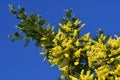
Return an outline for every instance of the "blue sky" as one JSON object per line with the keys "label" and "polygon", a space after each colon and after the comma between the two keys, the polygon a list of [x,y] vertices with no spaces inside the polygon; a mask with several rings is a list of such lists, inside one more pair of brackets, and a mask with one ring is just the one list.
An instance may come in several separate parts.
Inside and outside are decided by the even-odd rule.
{"label": "blue sky", "polygon": [[120,28],[120,0],[1,0],[0,5],[0,24],[1,28],[0,33],[0,48],[1,46],[0,53],[0,80],[56,80],[60,73],[57,69],[57,67],[50,67],[50,65],[48,62],[44,62],[42,61],[44,56],[41,55],[40,57],[39,52],[40,49],[34,46],[34,42],[31,43],[28,47],[24,47],[24,41],[19,41],[12,43],[11,43],[9,37],[8,39],[8,34],[12,34],[16,30],[15,26],[19,21],[10,13],[8,5],[10,4],[14,4],[16,7],[16,9],[18,5],[23,6],[26,8],[26,12],[29,14],[30,13],[35,13],[41,15],[53,26],[58,25],[58,22],[60,22],[60,20],[64,15],[64,10],[72,8],[73,9],[73,13],[77,15],[86,25],[82,32],[80,33],[83,34],[89,32],[91,32],[91,36],[95,35],[96,34],[98,29],[101,28],[106,32],[106,34],[114,35],[115,34],[120,35],[119,26]]}

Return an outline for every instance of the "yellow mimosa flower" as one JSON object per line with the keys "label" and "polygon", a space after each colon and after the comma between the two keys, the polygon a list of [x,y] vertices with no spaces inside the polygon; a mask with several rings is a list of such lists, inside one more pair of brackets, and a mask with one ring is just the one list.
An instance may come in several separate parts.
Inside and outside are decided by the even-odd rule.
{"label": "yellow mimosa flower", "polygon": [[74,37],[77,37],[78,35],[78,31],[76,30],[74,30]]}
{"label": "yellow mimosa flower", "polygon": [[75,26],[79,25],[81,21],[80,22],[78,18],[74,23]]}
{"label": "yellow mimosa flower", "polygon": [[76,66],[80,63],[77,61],[73,63],[75,64],[74,65]]}

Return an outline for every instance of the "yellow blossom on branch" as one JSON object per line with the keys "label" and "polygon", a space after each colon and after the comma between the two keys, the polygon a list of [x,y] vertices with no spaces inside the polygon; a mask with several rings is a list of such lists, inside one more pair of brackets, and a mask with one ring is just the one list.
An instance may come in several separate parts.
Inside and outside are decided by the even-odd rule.
{"label": "yellow blossom on branch", "polygon": [[25,8],[20,8],[17,12],[14,8],[14,6],[11,6],[10,8],[12,13],[19,17],[20,21],[17,28],[25,35],[20,37],[19,32],[15,32],[15,36],[9,35],[10,38],[12,38],[12,41],[26,39],[25,46],[27,46],[29,44],[30,40],[34,40],[36,41],[36,45],[43,48],[42,50],[44,50],[39,54],[44,54],[45,56],[44,60],[47,60],[52,66],[57,65],[59,71],[61,71],[61,76],[59,77],[68,80],[120,80],[120,37],[116,35],[115,34],[114,38],[104,35],[104,31],[100,29],[99,28],[98,35],[96,35],[94,39],[90,36],[90,32],[87,33],[82,36],[80,33],[85,24],[80,21],[77,17],[72,15],[72,10],[67,10],[65,14],[66,14],[66,17],[62,19],[62,22],[58,24],[58,31],[54,32],[54,27],[51,28],[48,24],[48,26],[45,25],[45,20],[41,18],[41,17],[34,14],[27,15],[24,9]]}

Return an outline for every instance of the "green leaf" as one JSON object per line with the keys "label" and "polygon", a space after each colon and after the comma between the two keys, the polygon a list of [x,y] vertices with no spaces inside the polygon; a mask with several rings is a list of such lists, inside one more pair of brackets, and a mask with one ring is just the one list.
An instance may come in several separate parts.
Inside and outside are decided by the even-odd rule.
{"label": "green leaf", "polygon": [[14,35],[15,36],[13,36],[9,34],[8,37],[12,39],[11,40],[12,42],[18,40],[22,40],[23,38],[23,36],[20,36],[18,32],[15,32]]}
{"label": "green leaf", "polygon": [[69,21],[65,18],[62,18],[62,22],[65,24]]}
{"label": "green leaf", "polygon": [[18,6],[18,13],[21,14],[19,13],[24,13],[25,12],[25,8],[23,7]]}
{"label": "green leaf", "polygon": [[20,36],[18,32],[16,32],[14,33],[16,37],[19,37]]}
{"label": "green leaf", "polygon": [[26,38],[25,44],[24,45],[25,47],[29,45],[30,41],[30,38]]}
{"label": "green leaf", "polygon": [[68,18],[71,18],[72,14],[72,9],[68,10],[66,10],[65,13]]}
{"label": "green leaf", "polygon": [[95,35],[93,39],[93,40],[98,41],[99,36],[97,35]]}
{"label": "green leaf", "polygon": [[13,38],[13,36],[9,34],[8,36],[9,38]]}
{"label": "green leaf", "polygon": [[33,22],[37,21],[36,20],[36,15],[34,14],[30,14],[29,19]]}
{"label": "green leaf", "polygon": [[75,22],[78,18],[76,16],[72,18],[72,21]]}
{"label": "green leaf", "polygon": [[104,34],[104,31],[101,29],[98,30],[99,36],[102,34]]}
{"label": "green leaf", "polygon": [[10,5],[10,12],[13,14],[17,14],[17,10],[16,12],[13,5]]}

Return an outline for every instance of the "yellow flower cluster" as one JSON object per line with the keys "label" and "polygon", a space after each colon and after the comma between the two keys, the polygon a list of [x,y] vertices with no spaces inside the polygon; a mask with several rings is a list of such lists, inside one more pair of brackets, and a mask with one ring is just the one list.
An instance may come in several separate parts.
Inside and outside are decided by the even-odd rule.
{"label": "yellow flower cluster", "polygon": [[98,77],[98,80],[105,80],[108,75],[109,75],[110,69],[109,65],[104,65],[102,66],[97,69],[95,69],[95,71]]}
{"label": "yellow flower cluster", "polygon": [[[61,78],[64,78],[70,80],[120,80],[120,37],[116,36],[115,35],[115,39],[113,39],[110,37],[105,43],[106,37],[104,34],[102,34],[98,37],[98,41],[96,41],[90,38],[90,33],[87,33],[80,37],[79,33],[84,24],[80,25],[81,21],[77,19],[76,20],[75,22],[69,21],[65,24],[59,24],[58,33],[57,33],[52,41],[53,46],[46,49],[41,53],[45,54],[49,62],[53,65],[57,65],[59,70],[62,72]],[[42,38],[43,40],[47,38]],[[81,63],[85,62],[84,63],[84,64]]]}
{"label": "yellow flower cluster", "polygon": [[89,72],[91,71],[87,71],[85,75],[84,72],[84,70],[82,70],[80,76],[80,80],[93,80],[94,76],[94,75]]}
{"label": "yellow flower cluster", "polygon": [[92,49],[88,51],[87,50],[88,62],[88,63],[90,67],[94,66],[92,67],[96,66],[92,64],[94,64],[98,65],[103,64],[101,60],[103,60],[99,58],[104,58],[102,59],[106,58],[107,54],[106,56],[106,46],[103,44],[97,43],[93,43],[95,44],[90,47]]}
{"label": "yellow flower cluster", "polygon": [[[17,28],[25,35],[21,36],[20,36],[16,31],[14,36],[9,35],[10,38],[12,38],[12,41],[18,40],[24,39],[26,39],[25,46],[27,46],[29,42],[29,40],[35,40],[37,41],[36,45],[39,46],[41,46],[43,48],[43,52],[40,53],[46,55],[44,59],[44,60],[48,60],[48,62],[50,62],[52,66],[57,65],[58,69],[60,70],[62,75],[59,77],[63,78],[67,80],[120,80],[120,36],[119,38],[116,34],[114,37],[114,39],[111,37],[105,36],[103,31],[101,30],[98,31],[98,35],[95,36],[95,40],[90,37],[90,32],[87,33],[82,36],[80,34],[81,29],[85,26],[85,24],[81,24],[81,22],[77,17],[72,15],[72,10],[66,10],[66,17],[62,19],[62,23],[59,23],[58,28],[58,32],[56,33],[54,32],[54,28],[52,28],[48,25],[47,27],[43,27],[47,25],[45,25],[45,20],[40,17],[42,16],[38,16],[31,14],[29,15],[31,16],[27,16],[24,11],[24,8],[20,8],[18,11],[14,10],[14,6],[11,6],[10,8],[12,13],[18,16],[19,19],[20,17],[20,23],[19,23]],[[32,25],[31,23],[32,21]]]}
{"label": "yellow flower cluster", "polygon": [[98,42],[95,42],[94,45],[92,45],[90,50],[87,51],[88,61],[89,67],[95,70],[95,72],[98,78],[98,80],[120,80],[120,65],[119,67],[120,63],[120,37],[116,37],[116,39],[112,39],[111,36],[105,44],[102,42],[104,37],[104,40],[106,36],[101,35],[98,40]]}

